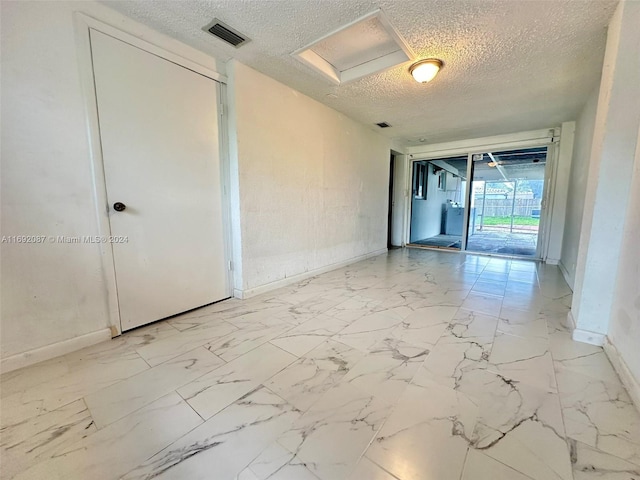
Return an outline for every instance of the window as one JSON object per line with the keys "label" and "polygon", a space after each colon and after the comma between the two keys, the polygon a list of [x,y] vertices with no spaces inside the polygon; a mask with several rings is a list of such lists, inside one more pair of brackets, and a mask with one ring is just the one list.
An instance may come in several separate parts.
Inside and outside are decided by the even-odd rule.
{"label": "window", "polygon": [[445,191],[446,191],[447,175],[447,171],[445,170],[441,170],[437,172],[438,180],[438,190]]}
{"label": "window", "polygon": [[427,199],[427,166],[425,163],[415,162],[413,165],[413,195],[415,199]]}

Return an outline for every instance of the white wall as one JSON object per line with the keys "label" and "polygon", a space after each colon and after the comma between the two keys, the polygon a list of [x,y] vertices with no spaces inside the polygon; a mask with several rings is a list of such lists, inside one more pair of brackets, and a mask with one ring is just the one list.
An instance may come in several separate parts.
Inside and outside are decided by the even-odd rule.
{"label": "white wall", "polygon": [[[1,2],[1,31],[2,59],[1,112],[2,116],[1,165],[2,235],[82,236],[98,234],[87,129],[80,83],[73,17],[73,11],[81,11],[215,70],[216,60],[130,20],[102,5],[90,1],[74,2]],[[3,361],[15,355],[96,332],[108,332],[109,318],[105,280],[101,265],[102,259],[99,246],[90,244],[52,244],[48,242],[44,244],[2,244],[1,254],[2,270],[1,353]]]}
{"label": "white wall", "polygon": [[569,178],[563,239],[560,266],[570,287],[574,287],[575,274],[584,206],[590,156],[594,130],[599,88],[595,88],[589,97],[576,122],[574,145]]}
{"label": "white wall", "polygon": [[[640,347],[640,292],[640,256],[638,248],[638,239],[640,239],[640,142],[638,140],[631,183],[631,190],[619,259],[617,277],[608,335],[609,340],[615,347],[621,358],[621,362],[632,378],[627,378],[627,386],[640,409]],[[621,377],[625,380],[625,374],[621,371]],[[640,139],[640,130],[637,138]]]}
{"label": "white wall", "polygon": [[577,262],[571,314],[577,327],[573,334],[574,339],[602,345],[609,328],[609,321],[615,289],[620,250],[623,238],[625,221],[630,203],[631,180],[640,124],[640,12],[640,1],[622,1],[618,5],[608,28],[608,34],[594,130]]}
{"label": "white wall", "polygon": [[242,246],[242,266],[235,279],[237,294],[247,296],[270,284],[386,249],[390,140],[322,104],[234,60],[228,66],[230,82],[229,97],[232,136],[232,168],[238,169],[239,189],[237,211],[241,219],[241,231],[235,233]]}
{"label": "white wall", "polygon": [[[442,230],[442,219],[444,206],[448,199],[453,199],[456,192],[455,188],[451,191],[438,190],[438,176],[433,173],[433,165],[429,163],[427,166],[427,199],[416,199],[412,197],[410,241],[413,242],[432,237],[440,234]],[[456,181],[448,171],[446,183],[447,188],[457,185]]]}

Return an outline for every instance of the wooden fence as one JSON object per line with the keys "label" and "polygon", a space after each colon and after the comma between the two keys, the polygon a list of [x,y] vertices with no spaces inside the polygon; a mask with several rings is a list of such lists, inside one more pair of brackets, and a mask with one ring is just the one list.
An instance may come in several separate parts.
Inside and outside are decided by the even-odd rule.
{"label": "wooden fence", "polygon": [[541,205],[541,199],[520,199],[516,198],[514,203],[513,199],[485,199],[483,208],[483,199],[481,197],[475,201],[475,210],[477,216],[484,214],[485,217],[506,216],[511,216],[513,207],[513,216],[539,217]]}

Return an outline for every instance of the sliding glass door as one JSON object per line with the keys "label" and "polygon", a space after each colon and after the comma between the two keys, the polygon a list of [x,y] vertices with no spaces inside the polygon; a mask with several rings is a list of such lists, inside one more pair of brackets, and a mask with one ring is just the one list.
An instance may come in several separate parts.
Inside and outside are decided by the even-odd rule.
{"label": "sliding glass door", "polygon": [[545,170],[547,162],[547,146],[542,147],[474,154],[472,158],[470,198],[470,212],[466,245],[466,251],[473,252],[534,258],[540,258],[538,246],[540,234],[540,225],[545,184]]}

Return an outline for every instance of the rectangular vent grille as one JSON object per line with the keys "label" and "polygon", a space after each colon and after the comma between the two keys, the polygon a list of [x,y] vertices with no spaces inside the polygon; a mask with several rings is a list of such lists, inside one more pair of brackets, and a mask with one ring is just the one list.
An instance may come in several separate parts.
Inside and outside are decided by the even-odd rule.
{"label": "rectangular vent grille", "polygon": [[391,125],[387,124],[389,123],[383,122],[379,122],[381,123],[377,123],[375,124],[381,128],[387,128],[391,126]]}
{"label": "rectangular vent grille", "polygon": [[206,26],[204,30],[237,48],[238,47],[248,42],[248,38],[244,36],[234,29],[215,18],[211,23]]}

